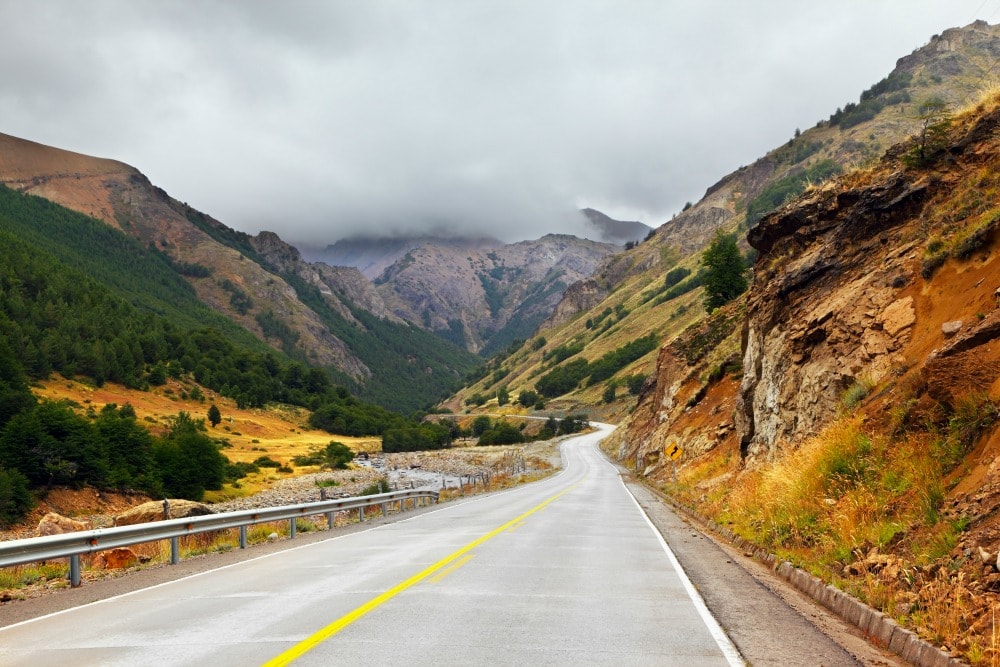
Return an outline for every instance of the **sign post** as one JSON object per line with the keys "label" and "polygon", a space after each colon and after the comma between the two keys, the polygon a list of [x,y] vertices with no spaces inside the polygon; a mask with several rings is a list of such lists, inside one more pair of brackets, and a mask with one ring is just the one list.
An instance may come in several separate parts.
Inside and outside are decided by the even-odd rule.
{"label": "sign post", "polygon": [[683,452],[683,450],[678,446],[676,442],[671,441],[664,445],[664,456],[665,456],[671,459],[673,481],[676,485],[677,481],[676,461],[679,459]]}

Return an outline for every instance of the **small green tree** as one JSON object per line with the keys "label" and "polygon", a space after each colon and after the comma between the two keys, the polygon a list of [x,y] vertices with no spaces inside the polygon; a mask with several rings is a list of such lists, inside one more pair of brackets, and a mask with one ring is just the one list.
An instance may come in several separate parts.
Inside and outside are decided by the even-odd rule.
{"label": "small green tree", "polygon": [[498,405],[503,406],[509,403],[510,397],[509,391],[506,386],[500,386],[497,392]]}
{"label": "small green tree", "polygon": [[626,379],[628,390],[631,395],[637,395],[639,394],[647,376],[642,373],[629,376]]}
{"label": "small green tree", "polygon": [[702,255],[702,262],[706,270],[705,281],[705,309],[711,311],[733,300],[747,289],[747,282],[744,276],[745,263],[736,241],[735,234],[723,234],[720,229],[716,234],[712,242]]}
{"label": "small green tree", "polygon": [[221,413],[218,407],[214,404],[211,404],[207,412],[207,417],[212,426],[213,427],[217,426],[222,420]]}
{"label": "small green tree", "polygon": [[479,416],[472,422],[472,431],[473,435],[478,437],[491,428],[492,422],[488,416]]}
{"label": "small green tree", "polygon": [[617,383],[613,381],[608,383],[603,393],[603,397],[602,398],[604,403],[613,403],[616,399]]}
{"label": "small green tree", "polygon": [[21,521],[34,506],[35,502],[29,491],[29,485],[26,477],[16,470],[6,470],[0,467],[0,528],[4,528]]}
{"label": "small green tree", "polygon": [[537,392],[530,390],[523,390],[519,393],[518,402],[524,407],[529,408],[535,405],[539,399]]}
{"label": "small green tree", "polygon": [[348,464],[353,460],[354,456],[353,451],[347,446],[337,441],[331,441],[323,451],[323,466],[335,469],[346,469]]}
{"label": "small green tree", "polygon": [[903,157],[904,164],[911,167],[919,167],[927,165],[938,151],[947,144],[948,132],[951,126],[951,113],[949,105],[942,99],[938,97],[934,97],[922,102],[918,108],[916,117],[919,122],[919,129],[917,134],[914,138],[914,146]]}

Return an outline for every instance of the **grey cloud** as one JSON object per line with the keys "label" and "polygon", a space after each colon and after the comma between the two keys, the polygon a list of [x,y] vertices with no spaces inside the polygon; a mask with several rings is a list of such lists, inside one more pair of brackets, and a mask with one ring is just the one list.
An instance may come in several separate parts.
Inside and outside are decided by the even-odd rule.
{"label": "grey cloud", "polygon": [[413,232],[435,227],[514,240],[553,231],[580,231],[576,208],[591,205],[614,217],[660,224],[725,174],[815,123],[890,71],[896,59],[926,42],[936,32],[1000,13],[1000,0],[844,1],[834,6],[785,0],[750,2],[547,1],[199,2],[8,0],[0,2],[0,59],[8,65],[0,95],[0,131],[77,151],[123,160],[139,168],[165,190],[243,231],[273,230],[289,239],[322,244],[359,231]]}

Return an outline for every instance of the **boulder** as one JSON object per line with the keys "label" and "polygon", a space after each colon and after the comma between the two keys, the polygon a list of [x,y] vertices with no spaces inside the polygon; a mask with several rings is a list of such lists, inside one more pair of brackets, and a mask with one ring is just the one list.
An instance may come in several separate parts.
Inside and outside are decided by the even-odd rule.
{"label": "boulder", "polygon": [[91,566],[96,569],[122,569],[130,567],[136,564],[139,560],[138,556],[129,548],[121,547],[100,552],[93,560]]}
{"label": "boulder", "polygon": [[963,323],[961,320],[944,322],[941,327],[942,332],[945,337],[950,337],[955,335],[961,330]]}
{"label": "boulder", "polygon": [[193,501],[180,499],[170,499],[165,501],[151,501],[137,506],[118,515],[115,519],[115,526],[130,525],[167,519],[186,518],[216,513],[205,504]]}
{"label": "boulder", "polygon": [[54,512],[49,512],[42,518],[37,527],[36,531],[37,535],[42,536],[55,535],[86,530],[90,530],[94,527],[87,521],[81,521],[62,516]]}

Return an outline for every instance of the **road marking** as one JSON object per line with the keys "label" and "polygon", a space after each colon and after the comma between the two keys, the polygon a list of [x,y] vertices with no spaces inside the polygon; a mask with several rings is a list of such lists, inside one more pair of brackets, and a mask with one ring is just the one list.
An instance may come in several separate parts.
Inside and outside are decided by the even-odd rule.
{"label": "road marking", "polygon": [[336,620],[299,643],[263,664],[263,667],[277,667],[287,665],[383,604],[409,588],[426,579],[458,560],[480,545],[515,526],[531,515],[543,509],[574,489],[576,484],[547,499],[524,513],[464,546],[430,566]]}
{"label": "road marking", "polygon": [[711,613],[700,594],[687,575],[680,563],[660,532],[637,500],[619,476],[619,481],[642,516],[661,544],[684,587],[703,621],[728,663],[733,667],[742,667],[746,664],[736,647]]}
{"label": "road marking", "polygon": [[468,554],[460,560],[447,567],[429,579],[430,582],[437,583],[444,579],[448,575],[462,566],[473,558],[474,554]]}

